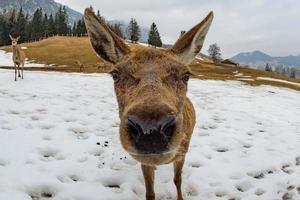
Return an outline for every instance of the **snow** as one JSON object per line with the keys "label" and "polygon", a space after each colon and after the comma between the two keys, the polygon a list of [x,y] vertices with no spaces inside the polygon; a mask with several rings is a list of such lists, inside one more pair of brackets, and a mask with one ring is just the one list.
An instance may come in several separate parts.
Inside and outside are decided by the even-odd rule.
{"label": "snow", "polygon": [[198,59],[202,61],[204,60],[202,57],[198,56],[196,56],[196,59]]}
{"label": "snow", "polygon": [[[14,64],[12,60],[12,53],[10,52],[5,52],[4,50],[0,50],[0,66],[14,66]],[[35,61],[26,59],[26,61],[24,67],[24,68],[27,67],[43,67],[47,66],[45,64],[33,63]]]}
{"label": "snow", "polygon": [[233,76],[238,76],[239,77],[245,75],[242,73],[238,73]]}
{"label": "snow", "polygon": [[[13,71],[0,70],[0,200],[107,200],[133,200],[144,199],[145,192],[142,174],[138,164],[121,147],[118,134],[118,115],[112,80],[108,75],[96,74],[77,74],[30,72],[25,72],[25,79],[17,82],[13,81]],[[252,87],[237,81],[192,80],[189,85],[189,95],[197,110],[197,122],[183,171],[183,192],[186,200],[226,200],[230,199],[257,200],[273,200],[280,199],[284,196],[294,200],[300,199],[300,93],[293,90],[268,86]],[[162,165],[156,171],[155,189],[158,200],[176,199],[176,190],[173,182],[172,165]]]}
{"label": "snow", "polygon": [[239,78],[235,80],[244,81],[254,81],[254,79],[249,78],[245,77],[247,78]]}
{"label": "snow", "polygon": [[300,86],[300,83],[293,82],[279,79],[272,78],[266,77],[257,77],[256,80],[264,80],[278,82],[289,84],[295,85],[296,86]]}

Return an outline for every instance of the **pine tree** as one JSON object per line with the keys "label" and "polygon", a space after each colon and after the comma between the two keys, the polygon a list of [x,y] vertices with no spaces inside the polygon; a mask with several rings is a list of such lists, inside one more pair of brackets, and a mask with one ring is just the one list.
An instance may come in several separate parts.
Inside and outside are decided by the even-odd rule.
{"label": "pine tree", "polygon": [[68,17],[66,9],[65,5],[64,7],[60,6],[60,7],[57,13],[56,12],[55,21],[57,34],[61,35],[66,34],[69,32],[68,29]]}
{"label": "pine tree", "polygon": [[48,21],[48,30],[47,32],[49,36],[57,34],[57,31],[55,22],[52,14],[50,14]]}
{"label": "pine tree", "polygon": [[186,32],[185,30],[181,30],[180,35],[181,38]]}
{"label": "pine tree", "polygon": [[86,28],[83,17],[81,20],[78,20],[76,30],[76,34],[79,36],[83,35],[81,34],[86,34],[87,32]]}
{"label": "pine tree", "polygon": [[112,23],[114,24],[109,23],[107,24],[112,31],[119,36],[119,37],[124,38],[124,33],[123,35],[122,26],[121,28],[122,24],[118,23]]}
{"label": "pine tree", "polygon": [[89,8],[94,12],[94,9],[92,5],[91,4]]}
{"label": "pine tree", "polygon": [[104,15],[103,17],[100,13],[100,10],[97,10],[97,15],[101,20],[105,22],[106,21],[104,17]]}
{"label": "pine tree", "polygon": [[268,65],[270,64],[266,63],[265,70],[265,71],[272,72],[272,67]]}
{"label": "pine tree", "polygon": [[49,22],[48,15],[45,13],[44,15],[42,24],[43,36],[46,37],[50,34],[48,32],[49,30]]}
{"label": "pine tree", "polygon": [[5,21],[4,17],[2,13],[0,13],[0,46],[4,45],[5,44],[4,39],[4,30],[6,22]]}
{"label": "pine tree", "polygon": [[17,32],[16,28],[17,30],[16,19],[16,11],[17,10],[13,9],[9,18],[7,25],[8,31],[9,29],[9,34],[13,35],[17,35],[16,30]]}
{"label": "pine tree", "polygon": [[296,68],[291,68],[290,77],[291,78],[296,78]]}
{"label": "pine tree", "polygon": [[43,15],[42,8],[38,8],[35,12],[32,19],[31,24],[31,35],[30,33],[31,37],[30,38],[34,40],[38,40],[38,39],[42,38],[43,34],[43,26],[42,28]]}
{"label": "pine tree", "polygon": [[140,30],[139,26],[137,22],[134,18],[131,18],[130,22],[127,28],[127,36],[130,41],[131,39],[131,42],[135,43],[139,40],[140,36]]}
{"label": "pine tree", "polygon": [[151,25],[149,33],[148,42],[148,44],[155,47],[155,48],[157,47],[161,47],[162,45],[162,43],[159,32],[158,31],[156,24],[153,22]]}
{"label": "pine tree", "polygon": [[72,28],[72,34],[75,35],[77,34],[77,23],[75,21]]}
{"label": "pine tree", "polygon": [[26,38],[26,32],[27,20],[23,12],[23,8],[21,7],[18,13],[18,16],[16,22],[16,35],[20,36],[20,42],[24,42]]}

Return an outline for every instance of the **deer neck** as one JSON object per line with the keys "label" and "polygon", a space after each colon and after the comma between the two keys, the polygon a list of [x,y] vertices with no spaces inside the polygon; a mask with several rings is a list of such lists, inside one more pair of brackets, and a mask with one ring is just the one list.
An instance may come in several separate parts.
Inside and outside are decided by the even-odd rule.
{"label": "deer neck", "polygon": [[13,51],[13,55],[14,59],[18,59],[20,54],[20,51],[17,45],[12,47]]}

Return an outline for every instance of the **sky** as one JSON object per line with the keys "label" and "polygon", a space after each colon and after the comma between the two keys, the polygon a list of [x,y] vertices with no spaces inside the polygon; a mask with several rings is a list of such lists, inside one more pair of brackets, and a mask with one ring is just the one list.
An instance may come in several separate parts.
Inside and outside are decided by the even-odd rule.
{"label": "sky", "polygon": [[205,44],[201,52],[207,54],[207,49],[210,44],[216,43],[220,46],[223,59],[231,57],[241,52],[247,52],[257,50],[262,51],[272,56],[300,55],[300,0],[225,0],[172,0],[121,0],[55,0],[80,12],[91,5],[103,15],[107,20],[120,20],[129,21],[131,17],[136,18],[140,26],[150,27],[151,22],[156,23],[164,44],[173,44],[179,36],[181,30],[188,30],[203,19],[209,11],[213,10],[215,18],[206,39]]}

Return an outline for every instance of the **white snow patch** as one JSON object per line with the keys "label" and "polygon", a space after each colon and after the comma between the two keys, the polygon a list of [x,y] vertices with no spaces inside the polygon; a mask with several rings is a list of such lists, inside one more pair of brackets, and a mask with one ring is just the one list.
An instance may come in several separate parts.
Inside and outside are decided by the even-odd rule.
{"label": "white snow patch", "polygon": [[[0,50],[0,66],[14,66],[14,64],[12,60],[12,53],[10,52],[5,52],[4,50]],[[23,67],[43,67],[47,66],[45,64],[33,63],[34,62],[33,60],[29,60],[26,58],[25,66]]]}
{"label": "white snow patch", "polygon": [[254,79],[248,78],[238,78],[235,80],[244,81],[254,81]]}
{"label": "white snow patch", "polygon": [[198,59],[202,61],[204,60],[202,57],[198,56],[196,56],[196,59]]}
{"label": "white snow patch", "polygon": [[278,82],[289,84],[296,85],[296,86],[300,86],[300,83],[293,82],[279,79],[272,78],[266,77],[258,77],[255,79],[260,80],[264,80]]}
{"label": "white snow patch", "polygon": [[242,73],[238,73],[233,76],[241,77],[239,76],[244,76],[244,74]]}
{"label": "white snow patch", "polygon": [[[121,148],[118,132],[119,119],[117,105],[113,89],[113,82],[109,76],[100,74],[78,74],[27,72],[24,80],[13,82],[13,71],[0,70],[0,200],[48,199],[107,200],[132,200],[144,199],[145,193],[140,165],[135,161]],[[284,194],[295,200],[300,198],[300,124],[300,93],[293,90],[268,86],[253,87],[234,81],[192,80],[189,85],[189,94],[197,112],[197,122],[183,169],[183,193],[186,200],[242,199],[247,200],[259,199],[266,200],[281,199]],[[176,191],[173,182],[172,165],[159,166],[156,172],[155,189],[158,199],[175,199]]]}

